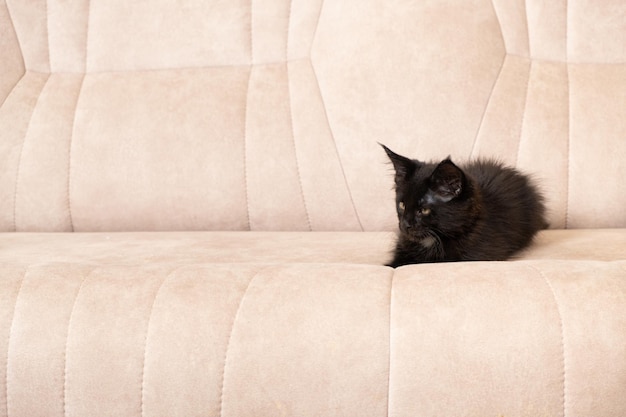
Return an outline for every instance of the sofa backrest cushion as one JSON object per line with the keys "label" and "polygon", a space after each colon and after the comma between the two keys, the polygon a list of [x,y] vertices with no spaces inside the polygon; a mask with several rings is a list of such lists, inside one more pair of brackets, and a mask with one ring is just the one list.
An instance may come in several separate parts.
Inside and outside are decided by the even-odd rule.
{"label": "sofa backrest cushion", "polygon": [[0,231],[230,230],[394,230],[395,224],[391,168],[377,142],[385,143],[397,152],[421,159],[495,157],[534,175],[548,197],[551,227],[626,227],[626,171],[626,6],[623,0],[582,1],[490,0],[396,2],[387,0],[190,0],[182,2],[137,0],[5,2],[0,3],[0,164]]}

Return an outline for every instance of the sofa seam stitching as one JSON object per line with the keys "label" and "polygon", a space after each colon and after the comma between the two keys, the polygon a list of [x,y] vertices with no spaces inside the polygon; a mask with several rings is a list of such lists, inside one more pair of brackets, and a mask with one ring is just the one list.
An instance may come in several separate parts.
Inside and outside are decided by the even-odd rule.
{"label": "sofa seam stitching", "polygon": [[524,10],[525,19],[526,23],[527,45],[528,45],[528,58],[532,60],[531,46],[530,33],[530,23],[528,15],[528,0],[523,0]]}
{"label": "sofa seam stitching", "polygon": [[318,90],[324,111],[324,114],[331,137],[337,159],[350,201],[352,205],[355,216],[361,230],[361,232],[365,230],[356,206],[355,202],[345,171],[335,136],[330,121],[326,105],[315,67],[313,64],[312,60],[310,60]]}
{"label": "sofa seam stitching", "polygon": [[319,26],[326,2],[325,0],[321,0],[320,8],[309,52],[308,60],[311,66],[324,112],[324,116],[332,139],[335,152],[344,181],[349,198],[357,221],[361,231],[365,231],[353,197],[338,148],[337,143],[328,114],[327,108],[315,66],[313,62],[312,52],[318,35]]}
{"label": "sofa seam stitching", "polygon": [[533,65],[533,60],[531,51],[530,28],[530,23],[528,15],[528,0],[523,0],[524,10],[524,15],[526,23],[526,28],[529,66],[527,83],[526,87],[526,91],[522,113],[522,118],[520,128],[519,138],[516,157],[515,167],[519,169],[519,159],[520,153],[522,149],[522,143],[524,136],[524,126],[526,118],[528,100],[530,89],[530,81]]}
{"label": "sofa seam stitching", "polygon": [[502,24],[495,5],[494,0],[490,0],[490,3],[495,16],[497,21],[501,39],[503,43],[506,55],[508,52],[507,44],[502,28]]}
{"label": "sofa seam stitching", "polygon": [[[143,68],[123,69],[99,70],[94,70],[88,71],[88,74],[93,75],[128,74],[145,73],[155,73],[171,71],[195,71],[209,69],[230,69],[234,68],[238,69],[250,67],[249,61],[244,63],[230,64],[198,65],[194,66],[192,65],[177,67]],[[287,62],[293,63],[295,62],[308,61],[310,57],[297,57],[287,60],[283,59],[281,60],[264,61],[255,63],[254,66],[262,66],[271,67],[283,65]],[[56,74],[85,74],[85,71],[75,70],[60,70],[53,73]],[[49,74],[49,71],[27,70],[28,73],[43,74]],[[625,63],[602,63],[602,65],[622,65]],[[589,64],[587,63],[579,63],[582,64]]]}
{"label": "sofa seam stitching", "polygon": [[24,72],[16,82],[11,89],[7,95],[4,99],[0,104],[0,110],[2,109],[12,95],[16,89],[26,77],[29,72],[30,71],[24,71]]}
{"label": "sofa seam stitching", "polygon": [[46,18],[46,38],[48,58],[48,69],[51,74],[52,72],[52,63],[50,43],[50,17],[49,4],[49,0],[45,0],[44,3]]}
{"label": "sofa seam stitching", "polygon": [[20,79],[28,72],[24,55],[24,50],[14,23],[14,19],[12,15],[10,6],[9,5],[10,1],[6,1],[5,4],[7,11],[10,23],[16,38],[20,53],[23,69],[24,67],[24,73]]}
{"label": "sofa seam stitching", "polygon": [[515,162],[515,167],[519,169],[519,159],[520,153],[522,149],[522,144],[524,136],[524,126],[526,118],[528,99],[530,91],[530,81],[532,73],[533,63],[532,59],[529,59],[528,74],[527,79],[526,90],[524,98],[524,104],[522,110],[522,116],[520,125],[520,129]]}
{"label": "sofa seam stitching", "polygon": [[72,210],[71,194],[72,174],[72,159],[77,116],[80,100],[82,96],[85,80],[87,76],[88,57],[89,34],[91,14],[91,1],[87,0],[87,16],[85,26],[85,56],[84,69],[81,80],[76,99],[72,124],[72,131],[69,139],[67,169],[67,201],[68,213],[70,224],[71,233],[75,231],[74,218]]}
{"label": "sofa seam stitching", "polygon": [[470,154],[470,158],[473,157],[476,150],[476,146],[478,142],[478,138],[482,130],[485,120],[487,111],[489,108],[495,91],[503,71],[504,65],[507,58],[508,54],[505,46],[505,52],[502,59],[498,73],[491,88],[491,90],[485,105],[474,139],[471,149]]}
{"label": "sofa seam stitching", "polygon": [[243,153],[243,161],[244,187],[246,203],[246,218],[248,231],[252,231],[252,227],[250,213],[250,194],[249,189],[248,166],[247,167],[248,161],[247,155],[248,149],[247,145],[248,135],[248,111],[251,87],[252,75],[254,64],[254,53],[253,30],[253,0],[250,0],[249,4],[250,8],[250,29],[249,33],[250,53],[250,57],[249,70],[246,93],[244,108],[244,122]]}
{"label": "sofa seam stitching", "polygon": [[[286,67],[287,77],[287,85],[289,93],[289,102],[290,116],[292,112],[291,107],[291,92],[289,74],[289,62],[290,48],[291,24],[292,14],[293,0],[288,0],[288,5],[287,20],[285,37],[285,51],[284,62]],[[291,124],[292,128],[292,135],[293,133],[293,119]],[[294,147],[295,145],[295,137],[294,139]]]}
{"label": "sofa seam stitching", "polygon": [[585,66],[594,66],[609,67],[618,66],[622,67],[626,64],[626,60],[622,61],[609,62],[581,61],[582,60],[574,61],[570,61],[557,59],[553,59],[533,57],[517,53],[511,52],[507,52],[507,56],[508,55],[512,57],[521,58],[527,60],[531,60],[538,63],[559,64],[564,64],[568,63],[572,65]]}
{"label": "sofa seam stitching", "polygon": [[569,23],[570,17],[570,13],[569,0],[565,0],[565,55],[565,63],[569,65],[569,43],[570,39],[569,37],[570,21]]}
{"label": "sofa seam stitching", "polygon": [[39,102],[48,83],[51,74],[47,72],[46,80],[38,93],[36,100],[29,118],[28,125],[27,125],[19,152],[16,171],[13,198],[13,228],[16,233],[17,231],[17,213],[18,197],[19,183],[24,150],[32,124],[33,117],[39,105]]}
{"label": "sofa seam stitching", "polygon": [[147,358],[148,346],[148,339],[154,311],[154,308],[158,299],[162,289],[166,282],[179,270],[183,268],[183,266],[180,266],[171,271],[163,278],[156,291],[151,305],[147,323],[144,341],[144,349],[142,369],[141,376],[141,389],[140,393],[141,397],[140,412],[140,416],[144,417],[145,411],[144,409],[145,405],[145,375]]}
{"label": "sofa seam stitching", "polygon": [[85,284],[87,280],[97,268],[95,267],[86,273],[81,283],[76,292],[68,320],[66,335],[65,346],[63,358],[64,365],[63,368],[63,416],[67,416],[67,378],[68,370],[67,363],[68,351],[71,327],[75,312],[76,305],[81,291]]}
{"label": "sofa seam stitching", "polygon": [[69,139],[67,161],[67,179],[66,183],[67,191],[67,206],[71,232],[75,231],[71,197],[72,173],[72,159],[74,144],[75,140],[74,140],[76,128],[76,123],[78,110],[81,97],[86,76],[86,74],[83,74],[78,90],[74,108],[74,111],[72,123],[72,130]]}
{"label": "sofa seam stitching", "polygon": [[474,157],[474,155],[478,141],[478,136],[482,130],[488,107],[491,101],[497,85],[502,73],[505,61],[506,61],[508,54],[507,44],[503,34],[502,25],[495,6],[494,0],[489,0],[492,7],[496,21],[498,25],[500,36],[504,47],[504,51],[502,61],[500,65],[500,68],[492,86],[490,93],[481,117],[479,125],[477,129],[471,149],[470,154],[470,158]]}
{"label": "sofa seam stitching", "polygon": [[296,143],[296,138],[294,126],[293,108],[291,86],[291,80],[289,74],[289,64],[288,59],[289,55],[291,16],[292,12],[293,0],[289,0],[289,7],[286,32],[285,53],[285,63],[287,82],[287,88],[289,104],[288,108],[289,112],[290,125],[296,170],[301,193],[300,193],[302,200],[307,222],[308,230],[312,232],[311,220],[305,196],[301,173],[300,170],[298,154],[298,149]]}
{"label": "sofa seam stitching", "polygon": [[246,205],[246,212],[247,226],[248,230],[252,230],[250,215],[250,200],[249,189],[248,166],[247,168],[248,160],[247,155],[248,149],[247,145],[248,131],[248,109],[249,103],[250,89],[252,77],[253,65],[250,65],[246,94],[246,100],[244,108],[244,126],[243,149],[243,162],[244,186]]}
{"label": "sofa seam stitching", "polygon": [[255,61],[254,56],[254,47],[253,32],[254,34],[253,27],[253,21],[254,23],[253,14],[254,7],[253,4],[254,0],[250,0],[249,2],[250,10],[250,34],[249,38],[250,46],[250,64],[251,68],[253,66]]}
{"label": "sofa seam stitching", "polygon": [[222,374],[222,378],[219,399],[219,411],[218,415],[221,417],[223,412],[224,402],[224,394],[225,390],[226,374],[228,359],[232,338],[238,317],[244,301],[248,295],[249,290],[252,285],[254,280],[263,272],[270,267],[264,267],[254,273],[252,277],[246,286],[238,305],[231,324],[226,346],[223,363],[224,363]]}
{"label": "sofa seam stitching", "polygon": [[5,383],[6,412],[7,417],[9,416],[9,371],[10,347],[15,322],[15,318],[17,311],[17,307],[19,298],[27,275],[29,271],[29,267],[25,267],[20,283],[15,296],[15,302],[13,308],[13,313],[11,319],[11,323],[9,329],[7,340],[6,368]]}
{"label": "sofa seam stitching", "polygon": [[565,229],[568,229],[570,221],[570,201],[572,181],[571,180],[571,160],[570,162],[571,154],[571,96],[570,85],[569,64],[566,63],[566,74],[567,92],[568,96],[567,101],[568,121],[567,134],[567,139],[566,162],[567,166],[566,171],[567,180],[565,208]]}
{"label": "sofa seam stitching", "polygon": [[561,348],[562,354],[562,379],[563,383],[562,398],[562,403],[563,417],[566,417],[567,382],[567,365],[566,358],[565,335],[563,315],[561,309],[554,287],[548,278],[543,273],[543,272],[533,265],[528,265],[528,267],[535,271],[543,280],[548,288],[554,302],[559,320]]}
{"label": "sofa seam stitching", "polygon": [[532,57],[517,53],[508,52],[507,54],[513,57],[522,58],[528,60],[532,59],[534,61],[539,63],[556,64],[564,64],[568,63],[575,66],[583,66],[606,67],[612,67],[617,66],[622,67],[626,64],[626,60],[623,61],[605,62],[585,61],[581,60],[568,60],[552,59],[544,58]]}
{"label": "sofa seam stitching", "polygon": [[571,94],[569,56],[569,29],[570,9],[568,0],[566,0],[565,39],[565,64],[566,70],[567,100],[568,121],[567,132],[567,144],[566,161],[567,165],[566,172],[567,179],[565,217],[565,229],[568,228],[570,220],[570,205],[571,187],[572,183],[571,178],[571,163],[570,159],[571,145]]}
{"label": "sofa seam stitching", "polygon": [[392,377],[391,379],[392,355],[392,333],[393,293],[393,289],[395,274],[395,269],[392,269],[391,274],[390,280],[389,299],[389,343],[388,372],[388,379],[387,402],[387,416],[390,417],[391,405],[391,385]]}
{"label": "sofa seam stitching", "polygon": [[85,53],[84,74],[86,75],[88,71],[88,66],[89,36],[91,24],[90,23],[92,12],[91,14],[92,4],[91,0],[87,0],[87,12],[85,37]]}
{"label": "sofa seam stitching", "polygon": [[313,32],[313,36],[311,40],[311,44],[309,50],[309,59],[312,60],[311,56],[312,56],[313,47],[315,43],[317,38],[318,30],[325,3],[325,0],[321,0],[320,2],[320,6],[318,15],[315,28]]}

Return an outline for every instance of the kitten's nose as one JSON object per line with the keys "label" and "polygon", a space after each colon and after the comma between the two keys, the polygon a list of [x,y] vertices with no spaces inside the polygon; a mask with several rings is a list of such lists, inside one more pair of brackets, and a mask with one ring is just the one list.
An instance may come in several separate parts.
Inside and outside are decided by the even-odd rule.
{"label": "kitten's nose", "polygon": [[411,227],[411,226],[410,222],[406,219],[402,219],[401,223],[402,227],[402,228],[406,229],[410,229]]}

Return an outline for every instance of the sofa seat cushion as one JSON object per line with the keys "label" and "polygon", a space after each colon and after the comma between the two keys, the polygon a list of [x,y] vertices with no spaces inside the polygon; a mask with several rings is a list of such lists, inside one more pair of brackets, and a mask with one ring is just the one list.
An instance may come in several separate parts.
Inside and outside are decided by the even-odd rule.
{"label": "sofa seat cushion", "polygon": [[[570,416],[626,416],[624,396],[626,341],[626,261],[533,260],[412,265],[394,270],[376,265],[301,263],[200,263],[204,261],[294,260],[371,261],[390,242],[386,234],[326,235],[197,234],[62,235],[2,235],[3,261],[10,255],[29,266],[2,263],[0,285],[0,370],[7,370],[0,380],[0,400],[16,415],[62,415],[65,409],[76,415],[128,416],[149,415],[334,415],[357,416],[416,415],[561,415],[565,406]],[[61,260],[65,252],[68,259],[102,262],[98,265],[38,262]],[[302,246],[319,248],[304,258]],[[125,255],[115,259],[113,247],[123,248]]]}
{"label": "sofa seat cushion", "polygon": [[[246,263],[334,263],[382,265],[389,259],[394,243],[394,233],[390,232],[134,232],[130,233],[10,233],[0,234],[0,261],[21,264],[47,263],[134,264]],[[519,255],[516,259],[588,260],[609,261],[626,259],[626,229],[594,229],[590,230],[547,230],[539,234],[534,245]]]}

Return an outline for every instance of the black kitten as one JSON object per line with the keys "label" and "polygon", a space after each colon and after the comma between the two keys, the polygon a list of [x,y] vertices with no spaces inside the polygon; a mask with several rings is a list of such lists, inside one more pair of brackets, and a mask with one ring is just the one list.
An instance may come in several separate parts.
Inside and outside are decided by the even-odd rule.
{"label": "black kitten", "polygon": [[425,163],[398,155],[382,144],[395,169],[396,206],[400,231],[393,259],[387,266],[396,267],[407,264],[431,262],[494,260],[504,260],[530,244],[537,231],[546,227],[544,200],[528,178],[513,169],[491,160],[480,160],[466,164],[461,169],[448,158],[439,163]]}

